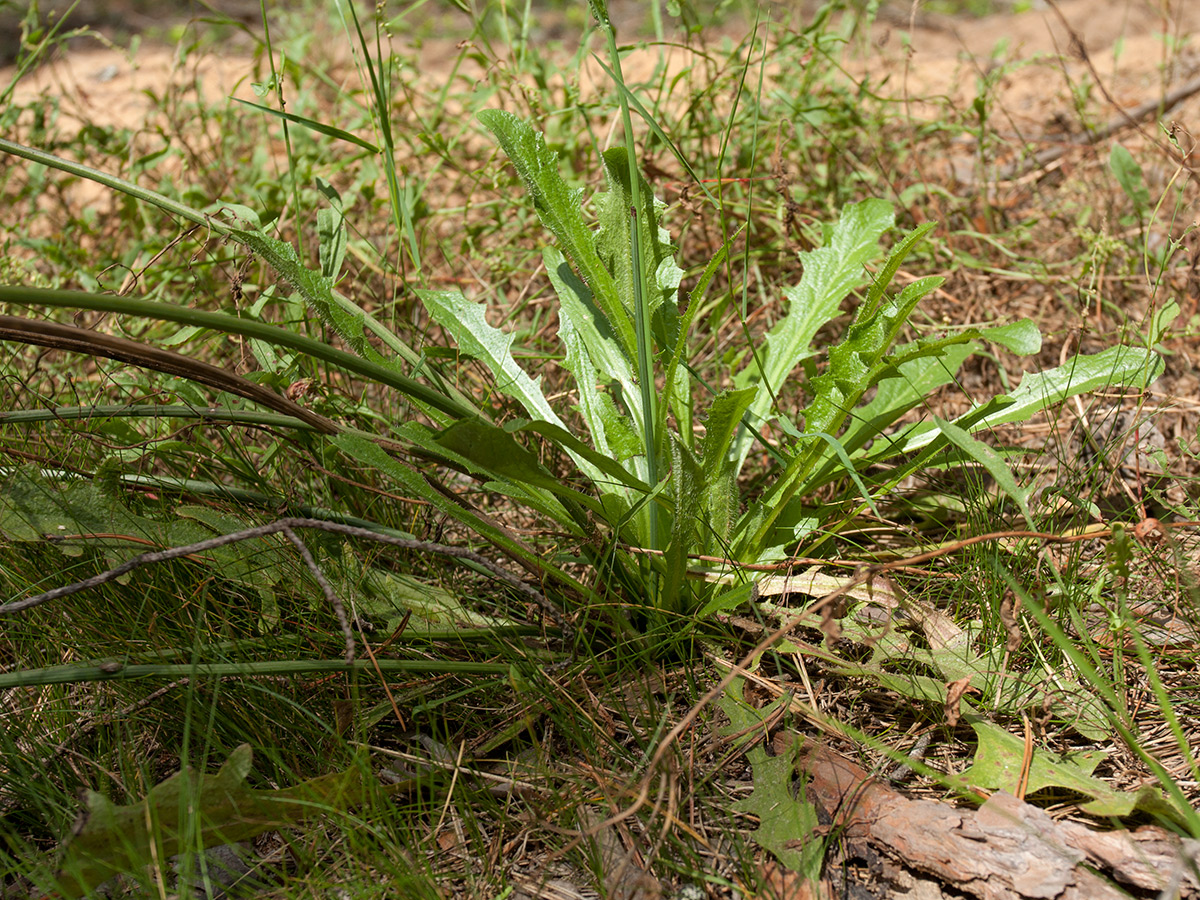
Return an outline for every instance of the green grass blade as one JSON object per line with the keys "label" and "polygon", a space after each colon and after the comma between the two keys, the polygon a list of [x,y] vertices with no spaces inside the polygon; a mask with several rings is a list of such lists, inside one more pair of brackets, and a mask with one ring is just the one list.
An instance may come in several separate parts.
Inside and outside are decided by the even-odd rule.
{"label": "green grass blade", "polygon": [[[642,197],[643,184],[637,160],[635,141],[626,89],[619,96],[628,178],[629,201],[627,223],[630,249],[637,371],[641,403],[643,438],[646,451],[647,480],[653,484],[659,482],[659,433],[665,422],[660,423],[655,381],[653,341],[651,333],[652,295],[642,260],[643,254],[651,251],[657,231],[657,220],[653,213],[653,201],[643,206]],[[620,89],[625,87],[615,28],[605,10],[597,19],[606,37],[612,67],[611,76]],[[652,503],[649,508],[648,537],[650,547],[659,548],[658,506]],[[615,158],[606,155],[606,169],[613,174]],[[650,595],[657,593],[654,576],[651,572]],[[642,234],[645,229],[650,241],[643,247]],[[604,2],[593,4],[595,13],[604,8]]]}
{"label": "green grass blade", "polygon": [[10,425],[65,421],[89,421],[113,418],[177,418],[262,426],[293,430],[319,430],[314,424],[274,412],[230,409],[214,407],[166,406],[151,404],[102,404],[93,406],[59,407],[26,410],[0,411],[0,425]]}
{"label": "green grass blade", "polygon": [[[7,152],[33,162],[90,180],[153,205],[170,214],[209,229],[219,235],[232,237],[263,257],[300,292],[305,299],[354,345],[356,338],[354,329],[346,327],[336,316],[339,307],[352,317],[356,317],[391,349],[412,365],[419,363],[419,357],[373,317],[332,290],[330,285],[322,282],[319,275],[303,266],[291,245],[260,231],[238,227],[121,178],[78,163],[0,138],[0,152]],[[466,397],[443,385],[443,392],[453,397],[464,408],[478,414]]]}
{"label": "green grass blade", "polygon": [[593,56],[594,59],[617,88],[623,101],[632,106],[658,139],[668,148],[692,181],[708,198],[715,206],[718,202],[698,173],[694,170],[690,162],[659,124],[656,118],[627,86],[621,77],[598,56]]}
{"label": "green grass blade", "polygon": [[310,118],[287,112],[239,98],[232,98],[237,102],[249,108],[301,126],[310,130],[338,140],[344,141],[360,147],[374,153],[380,153],[380,148],[368,141],[346,130],[320,122]]}
{"label": "green grass blade", "polygon": [[381,659],[351,662],[334,659],[296,659],[217,663],[149,664],[121,664],[117,661],[99,666],[69,664],[0,673],[0,689],[78,683],[91,683],[146,678],[157,678],[171,680],[182,678],[267,677],[307,673],[360,672],[370,675],[377,671],[507,676],[510,668],[508,664],[499,664],[430,660]]}
{"label": "green grass blade", "polygon": [[1031,531],[1037,530],[1028,503],[1029,489],[1021,488],[1016,482],[1011,470],[995,450],[972,437],[969,433],[950,422],[934,416],[934,421],[941,432],[949,441],[978,463],[990,474],[997,484],[1017,505]]}
{"label": "green grass blade", "polygon": [[1193,837],[1200,838],[1200,815],[1171,774],[1143,745],[1147,742],[1139,735],[1136,720],[1128,720],[1117,711],[1123,707],[1111,681],[1094,667],[1084,651],[1079,648],[1076,641],[1065,633],[1047,612],[1038,600],[1030,596],[1010,573],[1000,572],[1001,576],[1020,600],[1022,611],[1032,617],[1053,643],[1070,661],[1082,682],[1091,686],[1103,700],[1112,725],[1129,749],[1139,757],[1153,772],[1173,802],[1173,806],[1184,822]]}
{"label": "green grass blade", "polygon": [[208,214],[203,213],[156,192],[147,189],[121,178],[73,161],[33,148],[0,138],[0,152],[8,153],[33,162],[83,178],[149,203],[170,214],[207,228],[220,235],[227,235],[233,230],[231,226]]}

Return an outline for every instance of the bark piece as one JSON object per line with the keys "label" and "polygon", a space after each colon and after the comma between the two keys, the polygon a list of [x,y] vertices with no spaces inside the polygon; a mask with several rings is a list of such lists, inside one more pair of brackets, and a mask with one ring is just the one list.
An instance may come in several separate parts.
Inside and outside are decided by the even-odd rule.
{"label": "bark piece", "polygon": [[[849,842],[865,843],[913,870],[935,876],[967,894],[987,900],[1021,900],[1025,898],[1051,898],[1055,900],[1105,900],[1129,897],[1113,881],[1157,892],[1176,884],[1182,898],[1200,896],[1195,866],[1195,848],[1162,829],[1152,826],[1132,832],[1098,832],[1076,822],[1056,822],[1040,809],[1001,791],[994,794],[977,810],[955,808],[947,802],[907,798],[828,747],[816,746],[800,758],[811,798],[828,812]],[[1111,874],[1112,881],[1095,873],[1092,868]]]}

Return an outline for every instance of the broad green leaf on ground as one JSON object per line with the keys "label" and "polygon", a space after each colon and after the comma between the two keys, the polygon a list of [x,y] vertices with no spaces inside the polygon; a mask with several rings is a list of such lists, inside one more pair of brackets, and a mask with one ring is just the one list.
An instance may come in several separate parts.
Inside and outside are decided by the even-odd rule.
{"label": "broad green leaf on ground", "polygon": [[[394,435],[448,465],[470,474],[484,484],[486,490],[497,491],[566,526],[573,521],[566,502],[560,502],[552,493],[562,493],[564,498],[575,493],[564,483],[555,483],[551,490],[548,482],[542,482],[542,487],[523,480],[514,480],[490,468],[484,460],[464,456],[452,446],[458,438],[445,444],[439,442],[440,435],[419,422],[407,421],[393,428]],[[438,482],[427,479],[443,499],[458,507],[463,505],[438,486]]]}
{"label": "broad green leaf on ground", "polygon": [[155,786],[141,801],[118,807],[101,794],[89,790],[85,797],[86,810],[81,823],[67,844],[57,878],[59,894],[69,898],[82,897],[113,876],[180,853],[186,847],[222,845],[247,840],[263,833],[294,825],[314,816],[347,809],[365,800],[366,788],[359,767],[313,779],[289,788],[274,790],[253,790],[245,783],[252,766],[252,750],[247,743],[236,748],[216,774],[205,774],[186,769]]}
{"label": "broad green leaf on ground", "polygon": [[507,495],[534,508],[564,525],[581,522],[586,519],[583,508],[602,515],[604,509],[595,497],[575,490],[567,481],[553,476],[540,465],[536,456],[520,444],[509,431],[478,419],[466,419],[453,424],[435,437],[425,434],[423,426],[416,423],[406,423],[395,431],[427,450],[444,454],[447,460],[478,476],[487,477],[489,489],[499,488]]}
{"label": "broad green leaf on ground", "polygon": [[521,425],[515,429],[513,433],[527,433],[536,434],[556,444],[565,450],[586,460],[608,479],[601,477],[594,481],[594,485],[602,492],[620,492],[623,485],[642,497],[653,489],[620,465],[613,457],[615,450],[609,450],[607,455],[598,448],[593,448],[583,443],[580,439],[563,428],[554,424],[534,420]]}
{"label": "broad green leaf on ground", "polygon": [[[976,341],[948,346],[937,357],[922,357],[898,365],[893,376],[884,378],[877,386],[875,397],[856,409],[841,439],[847,451],[852,453],[860,451],[863,445],[872,440],[887,440],[882,437],[882,432],[903,414],[933,394],[935,390],[952,381],[964,361],[978,349]],[[898,349],[898,353],[903,353],[904,347]]]}
{"label": "broad green leaf on ground", "polygon": [[[783,865],[814,880],[819,876],[824,853],[824,841],[818,835],[819,822],[814,807],[806,801],[803,789],[798,791],[792,786],[797,774],[796,758],[804,743],[799,740],[793,741],[788,752],[775,756],[768,756],[759,739],[746,755],[752,765],[753,793],[733,806],[734,811],[757,817],[760,826],[751,834],[757,844],[774,855]],[[752,709],[744,699],[744,680],[735,679],[719,700],[720,707],[732,723],[725,733],[729,735],[744,735],[746,740],[767,737],[754,731],[759,725],[765,729],[765,721],[783,698],[760,710]]]}
{"label": "broad green leaf on ground", "polygon": [[[1091,774],[1107,754],[1099,752],[1078,752],[1057,756],[1043,749],[1034,749],[1025,791],[1030,794],[1046,789],[1061,788],[1090,798],[1078,806],[1083,812],[1100,817],[1125,817],[1141,812],[1165,818],[1185,826],[1188,819],[1159,790],[1147,785],[1132,793],[1118,791]],[[973,764],[957,778],[963,785],[1016,793],[1021,779],[1025,748],[1024,740],[977,716],[967,716],[967,720],[977,735],[978,745]]]}
{"label": "broad green leaf on ground", "polygon": [[[79,556],[90,550],[101,554],[112,567],[146,551],[188,545],[251,527],[251,523],[193,506],[181,506],[170,516],[156,519],[129,511],[118,496],[94,482],[78,478],[50,479],[31,471],[15,471],[0,481],[0,535],[14,541],[35,542],[50,540],[67,556]],[[212,549],[206,555],[223,578],[260,593],[266,607],[274,604],[273,587],[295,579],[295,557],[279,536]],[[70,580],[63,578],[60,583],[44,585],[48,589],[61,586]]]}
{"label": "broad green leaf on ground", "polygon": [[934,340],[926,339],[895,348],[891,355],[893,366],[877,384],[875,397],[856,409],[840,440],[848,451],[858,452],[865,443],[878,437],[903,414],[932,395],[935,390],[953,381],[963,362],[981,348],[983,340],[1000,345],[1019,355],[1029,355],[1039,352],[1042,343],[1040,331],[1028,319],[982,330],[974,329],[950,337]]}
{"label": "broad green leaf on ground", "polygon": [[1028,356],[1040,352],[1042,345],[1042,334],[1032,319],[1022,319],[1005,325],[994,326],[983,330],[980,335],[990,342],[998,344],[1018,355]]}
{"label": "broad green leaf on ground", "polygon": [[436,443],[447,450],[485,469],[518,482],[549,488],[559,487],[558,480],[542,467],[534,454],[523,446],[506,430],[481,420],[464,419],[453,424],[436,436]]}
{"label": "broad green leaf on ground", "polygon": [[406,632],[442,631],[463,626],[482,628],[503,628],[518,624],[509,619],[485,615],[469,609],[451,592],[410,575],[370,567],[361,581],[355,600],[356,609],[359,613],[386,620],[385,632],[392,634],[408,616]]}

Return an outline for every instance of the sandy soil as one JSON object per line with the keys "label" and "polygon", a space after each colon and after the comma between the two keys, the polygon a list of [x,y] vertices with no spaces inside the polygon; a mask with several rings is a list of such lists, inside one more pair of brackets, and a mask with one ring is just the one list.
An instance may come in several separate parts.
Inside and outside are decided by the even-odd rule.
{"label": "sandy soil", "polygon": [[[1053,8],[981,19],[928,17],[902,2],[887,6],[869,37],[848,48],[846,67],[883,95],[903,99],[914,123],[946,116],[948,110],[967,110],[981,92],[989,98],[990,125],[1003,140],[1049,153],[1080,131],[1080,122],[1122,125],[1122,142],[1140,156],[1152,193],[1180,175],[1179,167],[1151,114],[1137,133],[1122,121],[1123,112],[1158,100],[1198,76],[1200,50],[1188,40],[1200,27],[1200,4],[1184,2],[1166,4],[1132,0],[1063,0]],[[177,102],[193,98],[212,104],[224,98],[256,99],[251,83],[265,80],[264,64],[243,41],[233,40],[215,51],[185,53],[181,48],[144,41],[132,52],[86,40],[23,78],[14,89],[13,102],[23,106],[48,95],[59,99],[59,129],[93,125],[123,127],[145,136],[138,149],[153,150],[163,114],[161,99],[170,96]],[[978,156],[974,144],[963,137],[930,160],[920,178],[958,194],[979,190]],[[458,53],[453,41],[426,37],[421,46],[418,89],[435,89],[447,77]],[[1163,126],[1178,128],[1185,147],[1200,118],[1200,94],[1193,94],[1163,115]],[[331,34],[323,38],[333,65],[325,74],[351,85],[359,82],[343,36]],[[628,57],[626,77],[635,83],[659,62],[658,47]],[[103,192],[86,184],[70,188],[71,202],[86,206],[105,203]],[[691,51],[681,45],[667,51],[667,68],[678,72],[694,63]],[[584,94],[605,83],[605,74],[593,62],[579,76]],[[561,23],[541,23],[541,35],[570,36]],[[469,62],[458,74],[486,81],[490,74]],[[230,15],[241,15],[244,0],[221,0]],[[596,123],[597,134],[612,136],[616,122]],[[151,21],[144,10],[132,9],[129,22]],[[7,85],[15,75],[12,67],[0,71],[0,85]],[[776,22],[797,15],[780,5]],[[998,171],[998,179],[1025,172]]]}
{"label": "sandy soil", "polygon": [[[909,20],[906,3],[893,5],[873,30],[870,47],[849,64],[878,78],[889,77],[885,88],[910,99],[919,114],[923,99],[951,99],[964,107],[978,94],[977,82],[1006,64],[1021,62],[1000,77],[994,105],[1011,118],[1013,128],[1050,133],[1078,119],[1071,91],[1087,76],[1090,62],[1114,101],[1126,108],[1154,99],[1200,72],[1200,49],[1192,46],[1171,54],[1168,43],[1182,43],[1200,28],[1200,4],[1177,2],[1165,17],[1162,4],[1124,0],[1064,0],[1054,8],[974,20],[922,17]],[[194,90],[209,102],[223,96],[255,99],[249,83],[262,76],[254,56],[239,51],[184,55],[176,48],[145,43],[132,53],[100,46],[83,46],[32,73],[18,85],[13,99],[20,104],[50,93],[62,98],[65,112],[81,121],[141,129],[155,110],[151,94],[162,95],[169,84]],[[425,40],[420,70],[434,82],[454,57],[452,42]],[[1200,98],[1191,98],[1172,115],[1185,125],[1200,118]],[[1094,111],[1105,120],[1119,113],[1102,97],[1093,98]],[[652,64],[649,52],[628,62],[630,79]],[[0,71],[0,84],[10,83],[14,73],[12,67]]]}

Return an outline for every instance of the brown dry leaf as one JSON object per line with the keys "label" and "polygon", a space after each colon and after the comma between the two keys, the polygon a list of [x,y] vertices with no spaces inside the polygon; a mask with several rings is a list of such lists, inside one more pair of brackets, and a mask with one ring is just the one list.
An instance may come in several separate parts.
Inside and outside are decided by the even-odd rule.
{"label": "brown dry leaf", "polygon": [[293,382],[285,389],[284,394],[290,401],[297,402],[310,394],[313,390],[315,386],[314,380],[306,378]]}
{"label": "brown dry leaf", "polygon": [[[834,575],[822,572],[818,566],[813,566],[803,572],[765,577],[757,581],[759,597],[799,594],[820,598],[839,592],[839,597],[879,606],[891,612],[902,612],[920,627],[931,647],[935,650],[961,645],[964,631],[947,615],[925,600],[907,593],[891,579],[881,574],[875,574],[863,582],[847,587],[854,579],[845,575]],[[845,614],[830,605],[813,610],[814,620],[811,624],[828,633],[829,617]]]}
{"label": "brown dry leaf", "polygon": [[946,724],[952,728],[957,725],[961,717],[961,701],[963,696],[972,691],[971,684],[972,676],[968,675],[955,681],[949,682],[947,686],[947,695],[944,707],[944,713]]}
{"label": "brown dry leaf", "polygon": [[824,879],[815,882],[773,860],[769,860],[761,864],[760,869],[762,888],[759,894],[750,896],[755,900],[832,900],[836,895],[828,881]]}
{"label": "brown dry leaf", "polygon": [[1007,635],[1006,642],[1006,650],[1011,654],[1021,647],[1022,637],[1018,616],[1020,601],[1013,591],[1008,591],[1001,601],[998,612],[1000,619],[1006,630]]}
{"label": "brown dry leaf", "polygon": [[1163,542],[1167,536],[1166,530],[1158,518],[1145,518],[1134,525],[1133,534],[1138,541],[1144,544],[1155,546]]}
{"label": "brown dry leaf", "polygon": [[353,701],[338,699],[333,700],[333,708],[336,733],[340,736],[345,735],[353,725],[354,717],[357,707]]}
{"label": "brown dry leaf", "polygon": [[[590,838],[600,859],[603,882],[603,895],[611,900],[661,900],[662,892],[660,884],[644,866],[633,837],[628,830],[617,824],[601,828]],[[604,820],[599,811],[585,807],[579,807],[580,830],[589,834]]]}
{"label": "brown dry leaf", "polygon": [[547,880],[543,876],[534,877],[515,870],[510,876],[518,889],[512,896],[514,900],[593,900],[595,892],[564,879],[554,878]]}

